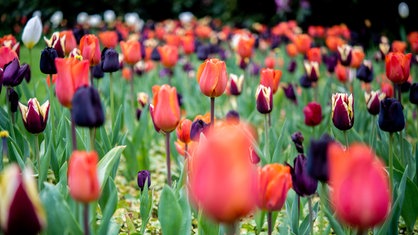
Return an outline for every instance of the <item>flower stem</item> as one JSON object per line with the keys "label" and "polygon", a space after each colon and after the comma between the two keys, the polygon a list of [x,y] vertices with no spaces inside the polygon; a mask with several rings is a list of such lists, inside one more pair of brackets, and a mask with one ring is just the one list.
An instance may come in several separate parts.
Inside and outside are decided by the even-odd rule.
{"label": "flower stem", "polygon": [[88,203],[84,203],[83,206],[83,214],[84,230],[84,235],[88,235],[90,234],[89,227],[89,205]]}
{"label": "flower stem", "polygon": [[110,106],[111,110],[110,113],[111,119],[111,123],[113,123],[112,120],[113,120],[112,116],[114,112],[114,96],[112,82],[113,78],[113,74],[111,71],[109,74],[109,84],[110,100]]}
{"label": "flower stem", "polygon": [[268,211],[267,214],[268,230],[268,235],[271,235],[273,230],[272,221],[272,212],[270,211]]}
{"label": "flower stem", "polygon": [[72,140],[72,151],[77,150],[77,146],[76,131],[75,120],[74,122],[73,113],[71,109],[70,113],[71,111],[71,132],[72,136],[71,134]]}
{"label": "flower stem", "polygon": [[4,162],[8,157],[8,152],[7,137],[3,137],[1,138],[2,140],[2,155],[0,163],[0,171],[2,170],[4,166]]}
{"label": "flower stem", "polygon": [[166,133],[165,132],[166,142],[166,156],[167,174],[167,183],[171,188],[171,170],[170,147],[170,132]]}
{"label": "flower stem", "polygon": [[95,147],[94,144],[95,142],[96,128],[94,127],[89,129],[90,133],[90,151],[94,151]]}
{"label": "flower stem", "polygon": [[54,108],[52,104],[53,94],[53,74],[50,74],[49,80],[50,78],[49,85],[50,83],[49,92],[49,101],[50,105],[49,112],[48,116],[49,115],[51,130],[51,136],[50,141],[54,141],[53,134],[54,136],[54,132],[52,128],[56,127],[55,126],[54,119],[53,107]]}
{"label": "flower stem", "polygon": [[269,159],[269,162],[272,162],[272,158],[270,157],[269,150],[269,128],[270,130],[269,121],[269,114],[268,114],[266,115],[265,116],[265,131],[264,129],[265,137],[264,154],[266,159]]}
{"label": "flower stem", "polygon": [[373,149],[374,147],[374,142],[377,134],[376,123],[376,116],[373,116],[372,119],[372,130],[370,139],[369,143],[370,141],[370,145]]}
{"label": "flower stem", "polygon": [[214,111],[215,103],[215,97],[211,97],[210,100],[211,101],[210,104],[210,119],[211,121],[210,125],[213,126],[214,126],[214,115],[215,109]]}
{"label": "flower stem", "polygon": [[312,200],[312,197],[310,196],[307,197],[308,202],[309,216],[310,231],[311,235],[314,235],[314,231],[313,226],[314,226],[313,215]]}
{"label": "flower stem", "polygon": [[131,109],[133,112],[134,117],[135,115],[134,100],[135,100],[134,89],[134,68],[135,67],[131,66],[131,74],[130,85],[131,101]]}
{"label": "flower stem", "polygon": [[40,164],[39,143],[38,134],[35,134],[34,137],[34,153],[37,166],[38,173],[38,177],[40,174]]}
{"label": "flower stem", "polygon": [[389,137],[389,158],[388,156],[389,160],[388,159],[389,163],[389,175],[390,179],[391,187],[393,187],[393,159],[392,148],[393,134],[394,133],[390,132]]}
{"label": "flower stem", "polygon": [[346,129],[345,131],[343,131],[345,139],[346,144],[346,148],[348,148],[349,144],[348,137]]}
{"label": "flower stem", "polygon": [[225,227],[225,235],[237,235],[238,224],[237,222],[233,222],[229,224],[226,224]]}

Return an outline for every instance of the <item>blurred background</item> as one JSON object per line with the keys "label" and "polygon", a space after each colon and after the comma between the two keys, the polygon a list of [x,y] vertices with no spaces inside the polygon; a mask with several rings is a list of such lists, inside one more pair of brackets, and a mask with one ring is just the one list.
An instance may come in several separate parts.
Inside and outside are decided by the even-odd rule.
{"label": "blurred background", "polygon": [[[256,21],[271,26],[283,21],[295,19],[304,30],[310,25],[316,25],[329,26],[344,23],[352,30],[365,37],[376,34],[384,34],[392,39],[402,39],[402,32],[407,33],[418,29],[418,0],[362,0],[264,0],[260,1],[246,0],[115,0],[89,1],[81,0],[63,1],[41,0],[0,0],[0,34],[18,33],[23,23],[38,9],[42,14],[42,20],[47,21],[56,10],[62,11],[64,19],[66,19],[66,27],[71,27],[75,24],[78,13],[83,12],[90,14],[102,14],[105,10],[112,9],[119,17],[128,12],[137,12],[143,21],[151,20],[158,21],[171,18],[176,19],[181,12],[190,11],[198,18],[208,16],[221,19],[223,23],[229,23],[238,26],[247,27]],[[401,17],[400,10],[404,13]]]}

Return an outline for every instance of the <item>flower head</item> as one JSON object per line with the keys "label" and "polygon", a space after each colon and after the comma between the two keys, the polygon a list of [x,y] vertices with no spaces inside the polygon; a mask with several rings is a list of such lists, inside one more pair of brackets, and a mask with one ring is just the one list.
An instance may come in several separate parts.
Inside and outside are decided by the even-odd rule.
{"label": "flower head", "polygon": [[24,44],[27,48],[32,49],[39,41],[41,37],[42,31],[42,23],[40,17],[36,15],[31,18],[26,24],[23,30],[22,36],[22,40]]}
{"label": "flower head", "polygon": [[387,97],[380,101],[380,109],[378,121],[379,126],[381,130],[388,132],[394,132],[401,131],[404,129],[405,125],[405,118],[402,105],[398,100],[394,98],[389,98]]}
{"label": "flower head", "polygon": [[177,92],[176,88],[166,84],[161,86],[157,85],[153,86],[152,90],[153,94],[153,102],[150,108],[151,116],[155,127],[157,131],[162,131],[168,133],[175,130],[180,121],[180,107],[178,99]]}
{"label": "flower head", "polygon": [[225,62],[221,60],[214,58],[206,59],[199,67],[197,73],[197,81],[199,84],[201,92],[205,95],[209,97],[218,97],[222,95],[225,91],[227,85],[228,79]]}
{"label": "flower head", "polygon": [[349,95],[345,93],[336,93],[332,95],[332,120],[334,124],[334,126],[341,130],[346,130],[351,129],[354,123],[354,103],[352,94]]}
{"label": "flower head", "polygon": [[28,102],[28,106],[25,105],[19,102],[19,107],[22,117],[24,125],[27,131],[33,134],[37,134],[43,132],[46,126],[49,112],[50,104],[48,100],[44,102],[41,106],[36,98],[30,98]]}

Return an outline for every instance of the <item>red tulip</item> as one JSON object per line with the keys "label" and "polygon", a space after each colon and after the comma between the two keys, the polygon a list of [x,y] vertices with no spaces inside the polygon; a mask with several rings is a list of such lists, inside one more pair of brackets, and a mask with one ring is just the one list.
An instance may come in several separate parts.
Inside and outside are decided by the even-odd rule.
{"label": "red tulip", "polygon": [[110,48],[114,48],[117,46],[118,42],[118,36],[116,32],[117,31],[105,31],[98,33],[98,37],[101,43],[104,47]]}
{"label": "red tulip", "polygon": [[101,57],[101,52],[100,47],[99,40],[97,36],[93,34],[89,34],[85,35],[81,38],[79,48],[82,54],[83,58],[84,59],[89,61],[90,65],[90,66],[94,66],[100,63]]}
{"label": "red tulip", "polygon": [[182,119],[176,129],[176,132],[178,139],[184,143],[188,144],[191,141],[190,134],[192,122],[190,119]]}
{"label": "red tulip", "polygon": [[386,73],[387,78],[396,84],[401,84],[407,81],[409,77],[410,73],[410,68],[412,55],[411,53],[405,54],[404,54],[400,52],[390,52],[386,55],[385,59],[385,63]]}
{"label": "red tulip", "polygon": [[150,106],[150,110],[152,119],[154,124],[157,131],[162,131],[168,133],[175,130],[180,121],[180,107],[178,101],[177,92],[175,87],[171,87],[170,85],[165,84],[161,86],[157,85],[152,86],[153,98],[153,102]]}
{"label": "red tulip", "polygon": [[16,57],[18,60],[18,56],[15,51],[10,48],[5,46],[1,46],[0,49],[0,69],[4,69],[5,65],[9,63],[15,59]]}
{"label": "red tulip", "polygon": [[157,47],[157,49],[161,57],[161,62],[165,68],[172,68],[177,64],[178,58],[178,47],[177,47],[173,45],[165,44],[167,45]]}
{"label": "red tulip", "polygon": [[141,46],[139,42],[140,41],[135,40],[131,39],[133,40],[123,41],[120,42],[120,46],[123,56],[123,61],[126,63],[130,65],[135,65],[141,58]]}
{"label": "red tulip", "polygon": [[314,126],[319,125],[322,120],[322,109],[320,104],[316,102],[310,102],[304,107],[303,111],[305,118],[305,124],[308,126]]}
{"label": "red tulip", "polygon": [[227,85],[228,79],[228,74],[227,74],[225,62],[216,58],[211,58],[205,60],[199,67],[197,73],[197,80],[199,84],[202,93],[209,97],[217,97],[222,95],[225,91]]}
{"label": "red tulip", "polygon": [[260,84],[270,88],[271,89],[273,94],[274,94],[277,92],[281,78],[282,74],[282,71],[280,70],[276,70],[268,68],[262,68],[260,72]]}

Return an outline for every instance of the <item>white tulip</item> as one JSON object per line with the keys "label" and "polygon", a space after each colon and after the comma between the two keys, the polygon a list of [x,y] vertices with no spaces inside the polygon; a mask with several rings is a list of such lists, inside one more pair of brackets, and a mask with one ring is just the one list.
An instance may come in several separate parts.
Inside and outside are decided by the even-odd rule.
{"label": "white tulip", "polygon": [[407,18],[409,15],[409,7],[405,2],[401,2],[398,7],[398,11],[400,16],[403,18]]}
{"label": "white tulip", "polygon": [[61,23],[63,19],[63,15],[62,11],[57,11],[51,16],[50,20],[53,26],[53,27],[57,27]]}
{"label": "white tulip", "polygon": [[80,12],[77,16],[77,23],[79,24],[83,24],[87,22],[88,18],[88,14],[85,12]]}
{"label": "white tulip", "polygon": [[180,20],[182,24],[186,24],[191,23],[192,19],[193,21],[194,15],[190,12],[183,12],[179,14],[179,20]]}
{"label": "white tulip", "polygon": [[34,16],[28,21],[23,30],[22,36],[22,40],[25,46],[30,49],[34,47],[37,44],[41,37],[42,31],[42,24],[41,20],[39,16]]}
{"label": "white tulip", "polygon": [[112,10],[106,10],[104,13],[104,20],[106,23],[110,23],[114,21],[116,17],[116,15],[114,11]]}
{"label": "white tulip", "polygon": [[95,15],[90,15],[88,19],[88,22],[91,27],[98,27],[100,24],[102,20],[101,16],[97,14],[93,14]]}

